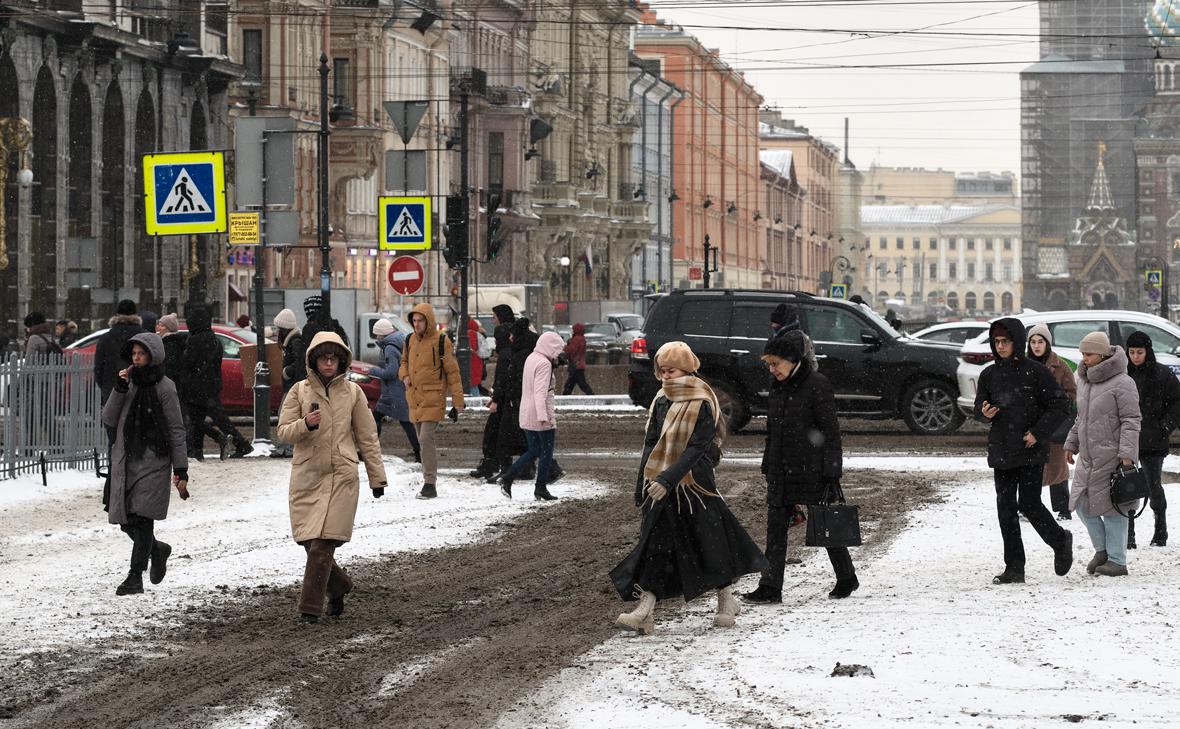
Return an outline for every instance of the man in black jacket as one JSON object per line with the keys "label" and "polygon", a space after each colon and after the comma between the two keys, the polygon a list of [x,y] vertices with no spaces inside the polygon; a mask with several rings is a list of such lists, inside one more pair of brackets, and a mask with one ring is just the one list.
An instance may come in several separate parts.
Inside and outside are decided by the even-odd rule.
{"label": "man in black jacket", "polygon": [[[1139,444],[1139,455],[1150,489],[1149,501],[1155,520],[1151,546],[1166,546],[1167,538],[1166,513],[1166,500],[1161,478],[1163,461],[1168,454],[1170,434],[1180,423],[1180,381],[1170,369],[1156,361],[1150,336],[1141,331],[1135,331],[1127,338],[1128,372],[1138,388],[1142,421]],[[1129,521],[1128,548],[1135,548],[1135,518]]]}
{"label": "man in black jacket", "polygon": [[138,316],[135,302],[124,299],[117,304],[115,316],[110,319],[108,331],[100,338],[96,346],[94,361],[95,380],[100,389],[102,403],[105,404],[118,380],[118,373],[131,364],[123,359],[121,353],[126,342],[133,336],[142,332],[142,319]]}
{"label": "man in black jacket", "polygon": [[1047,367],[1026,356],[1026,329],[1017,318],[1003,318],[991,324],[989,341],[996,361],[980,373],[974,410],[976,419],[990,424],[988,443],[988,464],[994,471],[998,519],[1004,546],[1005,570],[993,579],[994,584],[1024,583],[1025,554],[1020,532],[1019,514],[1023,514],[1044,541],[1055,550],[1054,566],[1056,574],[1064,576],[1072,565],[1072,534],[1059,526],[1041,500],[1043,469],[1049,458],[1048,439],[1069,414],[1069,401]]}
{"label": "man in black jacket", "polygon": [[[221,371],[223,352],[222,345],[211,328],[211,317],[205,305],[197,304],[190,308],[187,318],[189,337],[183,353],[184,384],[181,390],[181,398],[186,404],[190,417],[189,443],[194,459],[203,460],[203,439],[207,435],[218,441],[222,460],[228,456],[239,458],[252,452],[252,446],[231,423],[225,413],[221,401],[222,380]],[[228,450],[231,437],[235,446],[232,455]],[[206,424],[206,418],[212,421],[212,428]]]}
{"label": "man in black jacket", "polygon": [[515,314],[510,306],[502,304],[493,307],[495,351],[495,371],[492,390],[492,399],[488,404],[489,414],[483,434],[481,463],[468,475],[479,478],[488,478],[506,470],[511,464],[511,458],[501,462],[497,458],[497,446],[502,423],[503,413],[495,398],[497,393],[504,389],[508,380],[512,355],[511,329],[515,319]]}

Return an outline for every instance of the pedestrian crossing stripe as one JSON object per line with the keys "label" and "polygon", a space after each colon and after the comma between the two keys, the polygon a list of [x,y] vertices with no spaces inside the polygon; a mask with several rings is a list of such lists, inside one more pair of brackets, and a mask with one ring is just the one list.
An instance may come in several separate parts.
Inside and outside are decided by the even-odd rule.
{"label": "pedestrian crossing stripe", "polygon": [[226,232],[227,220],[223,154],[219,152],[186,152],[147,155],[143,157],[146,232],[150,235],[160,235]]}
{"label": "pedestrian crossing stripe", "polygon": [[383,196],[378,199],[378,223],[381,233],[379,244],[380,250],[429,250],[432,246],[432,199],[428,197],[403,197]]}

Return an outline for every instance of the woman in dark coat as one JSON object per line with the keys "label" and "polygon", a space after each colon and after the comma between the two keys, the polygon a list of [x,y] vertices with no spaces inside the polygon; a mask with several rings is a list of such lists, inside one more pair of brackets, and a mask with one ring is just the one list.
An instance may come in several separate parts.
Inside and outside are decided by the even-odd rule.
{"label": "woman in dark coat", "polygon": [[1052,336],[1047,326],[1042,323],[1032,327],[1028,334],[1028,357],[1046,366],[1070,402],[1071,416],[1065,420],[1049,440],[1049,460],[1043,469],[1042,484],[1050,488],[1050,507],[1059,514],[1057,520],[1068,520],[1072,518],[1068,505],[1069,497],[1069,467],[1066,462],[1063,445],[1076,415],[1076,383],[1073,371],[1052,349]]}
{"label": "woman in dark coat", "polygon": [[[826,503],[838,489],[842,471],[841,435],[837,418],[834,391],[826,377],[813,369],[806,355],[806,343],[802,331],[792,331],[766,342],[763,358],[773,376],[768,403],[768,436],[761,470],[767,479],[767,558],[769,565],[763,572],[757,589],[742,596],[745,601],[757,604],[781,602],[788,530],[798,510],[806,506]],[[829,593],[830,598],[846,598],[860,586],[847,547],[826,549],[837,577],[836,585]]]}
{"label": "woman in dark coat", "polygon": [[[498,382],[493,392],[492,403],[500,414],[501,431],[497,440],[496,463],[502,470],[492,474],[485,479],[487,483],[496,483],[507,471],[515,457],[524,453],[527,448],[525,435],[518,422],[522,388],[523,369],[525,362],[535,347],[538,335],[530,330],[530,320],[522,317],[514,321],[511,327],[511,360],[506,363],[508,368],[502,386]],[[503,365],[498,360],[497,371]]]}
{"label": "woman in dark coat", "polygon": [[741,607],[733,595],[731,585],[740,576],[763,570],[767,564],[759,549],[728,508],[715,483],[714,468],[720,456],[720,410],[712,388],[695,374],[701,363],[684,342],[668,342],[660,348],[654,357],[657,376],[663,387],[651,405],[635,494],[636,506],[642,508],[643,518],[638,545],[609,575],[622,599],[640,601],[635,610],[618,616],[617,626],[647,634],[654,631],[653,611],[658,600],[682,596],[687,602],[712,589],[718,593],[715,627],[732,627]]}
{"label": "woman in dark coat", "polygon": [[[1180,424],[1180,382],[1168,367],[1157,362],[1154,354],[1152,341],[1146,333],[1139,331],[1132,333],[1126,340],[1129,363],[1128,373],[1137,387],[1142,418],[1139,442],[1139,454],[1150,488],[1149,503],[1154,516],[1154,530],[1151,546],[1166,546],[1167,539],[1166,512],[1166,500],[1161,478],[1163,461],[1169,453],[1171,432]],[[1135,531],[1135,519],[1130,519],[1128,533],[1128,548],[1136,548]]]}
{"label": "woman in dark coat", "polygon": [[175,384],[164,375],[165,350],[161,338],[153,333],[139,333],[126,342],[121,356],[132,364],[121,371],[102,413],[103,425],[117,432],[110,459],[110,488],[107,500],[108,520],[122,529],[133,541],[129,575],[115,591],[119,595],[143,593],[142,572],[150,566],[150,582],[156,585],[163,580],[171,546],[154,538],[154,522],[166,518],[173,484],[183,500],[188,497],[185,429]]}

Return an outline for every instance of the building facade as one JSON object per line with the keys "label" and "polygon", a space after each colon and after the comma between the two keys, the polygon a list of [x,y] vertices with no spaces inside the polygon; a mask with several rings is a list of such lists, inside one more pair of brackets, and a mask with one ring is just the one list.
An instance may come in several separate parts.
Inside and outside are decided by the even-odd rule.
{"label": "building facade", "polygon": [[762,288],[781,290],[798,289],[798,262],[802,259],[803,238],[801,234],[804,200],[804,192],[795,170],[793,151],[780,149],[760,151],[761,175],[764,195],[758,215],[765,246],[762,256]]}
{"label": "building facade", "polygon": [[7,152],[0,260],[0,323],[11,331],[29,310],[76,320],[84,330],[104,326],[119,298],[134,298],[145,309],[178,311],[190,299],[210,300],[220,312],[220,287],[209,285],[224,265],[221,242],[212,236],[146,236],[141,155],[159,151],[222,149],[227,145],[227,88],[242,69],[226,60],[226,6],[199,2],[183,13],[174,8],[135,9],[112,3],[88,4],[66,1],[50,5],[14,2],[0,38],[0,117],[5,118],[3,147]]}
{"label": "building facade", "polygon": [[883,311],[888,300],[896,300],[912,306],[925,305],[930,316],[988,317],[1017,312],[1022,309],[1020,219],[1019,208],[1009,205],[966,206],[962,205],[864,205],[861,209],[861,227],[869,247],[864,256],[864,274],[857,290],[865,300]]}
{"label": "building facade", "polygon": [[712,276],[712,286],[760,288],[762,279],[760,222],[754,219],[761,195],[757,111],[764,99],[742,75],[723,61],[716,50],[708,49],[678,26],[659,19],[649,9],[636,29],[635,52],[642,59],[658,62],[661,76],[685,92],[684,101],[674,110],[673,181],[678,200],[673,207],[673,282],[678,289],[701,285],[705,241],[717,249],[717,271]]}

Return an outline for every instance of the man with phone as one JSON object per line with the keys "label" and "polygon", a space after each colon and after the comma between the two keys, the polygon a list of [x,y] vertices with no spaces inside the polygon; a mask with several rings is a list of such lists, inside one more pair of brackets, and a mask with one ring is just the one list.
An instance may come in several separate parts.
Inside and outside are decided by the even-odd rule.
{"label": "man with phone", "polygon": [[995,362],[980,373],[975,404],[975,419],[990,424],[988,440],[988,465],[993,469],[997,500],[997,514],[1004,547],[1005,570],[993,578],[993,584],[1024,583],[1025,556],[1018,514],[1023,514],[1044,541],[1055,550],[1054,566],[1056,574],[1064,576],[1072,566],[1072,534],[1057,523],[1041,499],[1043,469],[1049,458],[1048,440],[1069,414],[1069,400],[1047,367],[1026,355],[1026,329],[1017,318],[1004,318],[991,323],[990,340]]}

